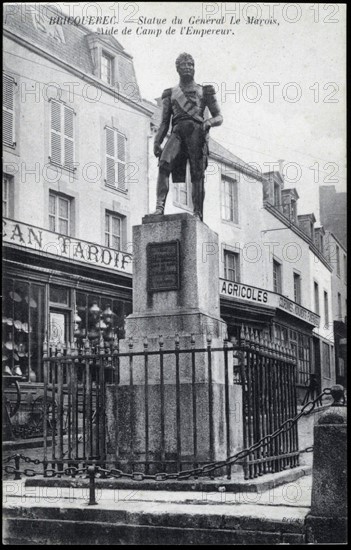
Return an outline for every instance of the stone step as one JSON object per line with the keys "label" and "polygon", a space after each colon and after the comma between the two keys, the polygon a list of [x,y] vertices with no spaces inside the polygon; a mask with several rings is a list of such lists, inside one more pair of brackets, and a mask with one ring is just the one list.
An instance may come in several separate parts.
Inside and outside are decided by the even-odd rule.
{"label": "stone step", "polygon": [[39,544],[63,544],[74,545],[78,544],[93,545],[101,544],[128,545],[168,545],[172,544],[179,545],[201,544],[210,545],[251,544],[304,544],[305,538],[303,533],[291,533],[273,532],[261,530],[222,529],[187,527],[179,527],[144,525],[119,524],[104,522],[96,522],[50,519],[35,520],[26,518],[8,518],[5,525],[4,544],[10,545]]}
{"label": "stone step", "polygon": [[261,544],[304,543],[305,519],[309,511],[308,507],[272,505],[230,504],[213,503],[205,501],[201,504],[143,501],[113,501],[106,491],[104,499],[99,500],[99,506],[88,506],[86,501],[80,500],[60,499],[60,503],[49,499],[34,497],[22,499],[13,497],[6,500],[3,508],[4,522],[4,541],[8,544],[53,544],[228,544]]}

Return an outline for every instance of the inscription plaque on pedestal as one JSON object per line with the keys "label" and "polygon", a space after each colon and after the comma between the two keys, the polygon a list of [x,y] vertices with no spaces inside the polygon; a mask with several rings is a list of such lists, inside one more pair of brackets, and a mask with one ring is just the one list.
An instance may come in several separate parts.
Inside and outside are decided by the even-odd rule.
{"label": "inscription plaque on pedestal", "polygon": [[178,240],[159,243],[149,243],[147,246],[147,290],[150,292],[158,292],[163,291],[176,290],[180,288],[179,263],[179,250],[180,244]]}

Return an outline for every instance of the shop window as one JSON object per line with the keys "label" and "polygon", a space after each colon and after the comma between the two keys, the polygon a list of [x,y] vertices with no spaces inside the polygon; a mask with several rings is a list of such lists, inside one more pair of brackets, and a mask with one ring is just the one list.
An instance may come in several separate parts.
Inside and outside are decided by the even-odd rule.
{"label": "shop window", "polygon": [[126,191],[126,137],[115,128],[106,127],[105,131],[106,133],[106,185],[117,189],[121,191]]}
{"label": "shop window", "polygon": [[20,375],[33,382],[42,380],[42,348],[44,337],[44,321],[45,317],[44,296],[44,286],[19,280],[3,279],[3,316],[2,321],[3,337],[3,369],[10,373]]}
{"label": "shop window", "polygon": [[273,288],[274,292],[278,293],[282,293],[282,268],[281,264],[277,261],[273,259]]}
{"label": "shop window", "polygon": [[104,342],[108,345],[112,343],[116,337],[119,339],[124,338],[124,331],[125,317],[131,313],[132,309],[131,303],[123,300],[100,296],[83,292],[76,292],[76,306],[74,318],[74,336],[79,346],[84,344],[85,337],[89,339],[91,345],[95,346],[99,344],[102,336]]}
{"label": "shop window", "polygon": [[238,194],[237,181],[222,175],[222,220],[229,221],[235,223],[239,223],[238,218]]}
{"label": "shop window", "polygon": [[301,278],[300,274],[296,273],[293,274],[294,282],[294,300],[297,304],[301,304]]}
{"label": "shop window", "polygon": [[69,236],[71,234],[72,218],[72,200],[68,197],[52,192],[49,192],[49,227],[50,231],[56,232],[65,235]]}
{"label": "shop window", "polygon": [[55,100],[51,100],[51,143],[50,162],[68,169],[69,170],[74,170],[74,118],[75,114],[73,109],[60,102]]}
{"label": "shop window", "polygon": [[230,281],[240,282],[239,261],[239,253],[235,253],[224,250],[224,278]]}
{"label": "shop window", "polygon": [[300,332],[275,323],[273,333],[275,342],[285,346],[290,345],[297,361],[297,383],[304,385],[308,382],[311,372],[311,337]]}

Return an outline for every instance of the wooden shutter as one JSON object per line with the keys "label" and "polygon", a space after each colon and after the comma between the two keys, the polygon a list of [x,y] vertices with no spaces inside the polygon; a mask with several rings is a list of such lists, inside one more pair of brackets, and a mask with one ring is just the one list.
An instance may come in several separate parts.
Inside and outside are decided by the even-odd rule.
{"label": "wooden shutter", "polygon": [[73,169],[74,157],[74,113],[72,109],[64,106],[64,159],[64,166],[72,170]]}
{"label": "wooden shutter", "polygon": [[124,190],[126,189],[125,180],[125,173],[126,151],[126,139],[124,135],[118,132],[117,133],[117,155],[118,177],[117,184],[119,189]]}
{"label": "wooden shutter", "polygon": [[115,161],[116,163],[115,154],[115,131],[112,129],[107,127],[106,130],[106,184],[112,186],[116,187],[116,178]]}
{"label": "wooden shutter", "polygon": [[74,110],[55,100],[51,100],[51,161],[54,163],[69,169],[73,171],[74,157]]}
{"label": "wooden shutter", "polygon": [[15,122],[14,99],[14,87],[15,83],[12,77],[7,75],[3,75],[3,90],[4,94],[3,101],[3,144],[13,147],[15,142]]}
{"label": "wooden shutter", "polygon": [[61,165],[62,163],[62,139],[61,141],[62,134],[61,111],[62,105],[58,102],[52,100],[51,103],[51,161],[56,164]]}

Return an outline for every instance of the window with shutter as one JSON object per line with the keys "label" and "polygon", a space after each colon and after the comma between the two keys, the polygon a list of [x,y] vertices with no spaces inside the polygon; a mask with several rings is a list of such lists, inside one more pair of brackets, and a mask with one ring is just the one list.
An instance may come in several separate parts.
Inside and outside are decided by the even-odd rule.
{"label": "window with shutter", "polygon": [[112,128],[106,127],[106,183],[107,185],[118,189],[124,191],[126,190],[125,171],[126,167],[126,137],[116,129]]}
{"label": "window with shutter", "polygon": [[74,110],[61,103],[52,99],[51,104],[51,154],[50,161],[64,167],[70,170],[74,170]]}
{"label": "window with shutter", "polygon": [[3,138],[3,144],[11,147],[15,147],[15,120],[14,97],[14,90],[15,82],[13,78],[9,76],[4,74],[3,77]]}

